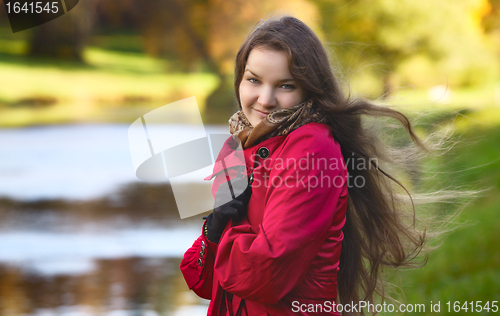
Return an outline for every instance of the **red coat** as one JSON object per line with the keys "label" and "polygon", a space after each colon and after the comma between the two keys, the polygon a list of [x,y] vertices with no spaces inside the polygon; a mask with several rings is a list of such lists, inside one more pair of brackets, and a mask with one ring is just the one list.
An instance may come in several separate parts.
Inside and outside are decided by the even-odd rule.
{"label": "red coat", "polygon": [[[248,173],[253,173],[252,195],[249,202],[247,218],[235,225],[229,222],[218,244],[210,242],[202,234],[186,252],[181,264],[181,270],[189,287],[202,298],[211,299],[208,315],[333,315],[339,315],[331,311],[336,297],[336,276],[338,269],[348,195],[347,185],[348,175],[339,145],[333,138],[327,126],[319,123],[309,123],[284,136],[276,136],[244,150]],[[215,178],[213,192],[227,179],[223,176]],[[221,171],[216,166],[214,175]]]}

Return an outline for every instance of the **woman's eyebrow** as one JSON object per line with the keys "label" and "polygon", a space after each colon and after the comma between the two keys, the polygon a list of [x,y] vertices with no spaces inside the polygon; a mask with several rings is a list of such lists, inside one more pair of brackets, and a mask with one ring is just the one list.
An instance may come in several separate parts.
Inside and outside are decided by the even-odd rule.
{"label": "woman's eyebrow", "polygon": [[260,78],[260,76],[259,76],[248,69],[245,69],[245,72],[249,72],[252,76],[254,76],[258,78]]}
{"label": "woman's eyebrow", "polygon": [[[295,82],[295,79],[291,78],[284,78],[286,79],[282,79],[278,81],[279,83],[290,82]],[[248,72],[253,76],[257,78],[259,78],[261,77],[248,69],[245,69],[245,72]]]}
{"label": "woman's eyebrow", "polygon": [[279,80],[280,83],[287,82],[295,82],[295,79],[291,78],[287,78],[289,79],[285,79]]}

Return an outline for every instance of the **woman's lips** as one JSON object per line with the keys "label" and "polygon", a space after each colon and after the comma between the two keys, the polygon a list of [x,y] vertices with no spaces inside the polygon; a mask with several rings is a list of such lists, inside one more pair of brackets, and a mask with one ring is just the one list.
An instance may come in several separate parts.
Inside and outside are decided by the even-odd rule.
{"label": "woman's lips", "polygon": [[255,109],[254,109],[260,116],[264,118],[264,117],[268,117],[266,116],[271,112],[265,112]]}

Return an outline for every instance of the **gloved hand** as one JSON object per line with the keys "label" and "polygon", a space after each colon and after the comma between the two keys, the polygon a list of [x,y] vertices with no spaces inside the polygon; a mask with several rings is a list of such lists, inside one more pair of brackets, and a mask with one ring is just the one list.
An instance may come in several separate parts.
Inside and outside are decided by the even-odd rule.
{"label": "gloved hand", "polygon": [[[233,199],[228,183],[226,182],[220,186],[215,195],[215,207],[212,213],[208,216],[204,217],[207,221],[205,225],[205,233],[207,238],[214,243],[218,243],[222,233],[229,219],[233,219],[234,222],[242,220],[246,215],[248,204],[252,191],[251,184],[238,196]],[[238,193],[247,185],[248,181],[242,178],[236,178],[231,184],[233,192],[239,188]],[[229,202],[222,204],[223,201],[229,201]]]}

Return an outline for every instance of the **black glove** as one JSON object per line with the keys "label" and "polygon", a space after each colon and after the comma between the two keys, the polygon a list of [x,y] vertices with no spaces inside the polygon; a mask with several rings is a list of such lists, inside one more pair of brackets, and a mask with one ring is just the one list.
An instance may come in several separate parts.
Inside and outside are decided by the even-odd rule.
{"label": "black glove", "polygon": [[[214,243],[218,243],[222,233],[229,219],[233,219],[234,222],[238,222],[244,218],[246,214],[249,200],[252,192],[251,184],[248,184],[247,180],[240,178],[236,178],[231,184],[234,193],[239,188],[238,193],[246,186],[248,187],[238,196],[233,199],[233,195],[231,194],[231,190],[227,182],[221,185],[215,195],[215,205],[220,205],[214,208],[213,212],[209,216],[204,217],[207,221],[205,225],[205,233],[207,238]],[[221,202],[222,201],[226,201],[230,201],[220,206]]]}

